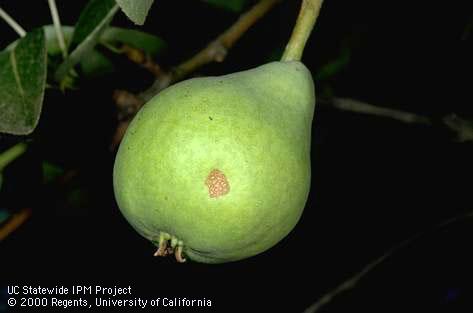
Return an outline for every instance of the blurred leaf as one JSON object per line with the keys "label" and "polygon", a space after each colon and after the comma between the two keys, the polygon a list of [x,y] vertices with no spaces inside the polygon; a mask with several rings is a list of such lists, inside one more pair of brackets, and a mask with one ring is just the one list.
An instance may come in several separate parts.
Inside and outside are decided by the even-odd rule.
{"label": "blurred leaf", "polygon": [[114,0],[91,0],[82,12],[76,25],[74,31],[69,49],[72,51],[66,60],[60,65],[55,74],[55,78],[58,82],[62,82],[72,68],[78,63],[93,49],[105,29],[110,23],[118,8]]}
{"label": "blurred leaf", "polygon": [[90,203],[90,196],[86,189],[75,188],[66,193],[66,200],[69,205],[76,208],[87,207]]}
{"label": "blurred leaf", "polygon": [[95,77],[105,75],[114,72],[115,68],[114,64],[103,54],[95,50],[94,50],[89,53],[87,57],[82,60],[80,64],[82,73],[85,77]]}
{"label": "blurred leaf", "polygon": [[71,51],[77,48],[82,43],[91,37],[91,35],[99,36],[105,28],[118,9],[118,7],[114,0],[90,0],[85,8],[83,9],[75,26],[69,49]]}
{"label": "blurred leaf", "polygon": [[473,120],[467,119],[462,118],[457,115],[453,113],[444,117],[443,120],[444,124],[456,133],[456,142],[473,142]]}
{"label": "blurred leaf", "polygon": [[[48,54],[52,55],[61,54],[61,50],[59,46],[59,42],[58,41],[56,32],[54,28],[54,25],[47,25],[43,26],[43,27],[45,31],[46,37],[46,43]],[[69,45],[71,39],[74,31],[74,27],[70,26],[62,26],[62,31],[64,35],[66,46]]]}
{"label": "blurred leaf", "polygon": [[11,133],[9,134],[23,135],[31,133],[37,125],[41,111],[45,87],[47,70],[47,56],[44,30],[40,28],[28,33],[24,38],[23,37],[13,49],[0,52],[0,111],[2,112],[0,116],[0,132]]}
{"label": "blurred leaf", "polygon": [[121,9],[130,20],[139,25],[143,25],[146,19],[149,10],[153,4],[154,0],[116,0]]}
{"label": "blurred leaf", "polygon": [[122,44],[126,44],[130,46],[134,47],[152,55],[156,55],[160,52],[166,48],[166,43],[160,38],[156,36],[143,32],[131,29],[120,28],[114,27],[108,27],[105,31],[101,38],[101,41],[114,45],[118,43]]}
{"label": "blurred leaf", "polygon": [[[61,52],[54,27],[54,25],[44,25],[43,28],[45,33],[46,41],[46,45],[48,54],[52,55],[61,54]],[[66,45],[69,43],[73,33],[74,27],[70,26],[62,26],[62,30],[65,38]],[[9,51],[15,48],[16,44],[22,39],[18,39],[7,46],[6,50]]]}
{"label": "blurred leaf", "polygon": [[[6,210],[4,209],[0,209],[0,224],[1,224],[5,221],[10,217],[10,213]],[[1,188],[1,174],[0,176],[0,190]]]}
{"label": "blurred leaf", "polygon": [[45,184],[49,183],[55,180],[64,173],[64,169],[58,166],[48,162],[43,162],[42,164],[43,178]]}
{"label": "blurred leaf", "polygon": [[349,48],[343,48],[338,58],[324,65],[320,68],[315,76],[315,80],[319,81],[327,79],[336,75],[348,65],[350,61],[350,57],[351,53]]}
{"label": "blurred leaf", "polygon": [[237,13],[241,12],[245,7],[248,2],[248,0],[202,0],[205,2],[215,6],[218,7]]}
{"label": "blurred leaf", "polygon": [[15,145],[0,153],[0,172],[3,171],[6,166],[12,162],[26,151],[27,147],[27,143],[19,143]]}
{"label": "blurred leaf", "polygon": [[463,40],[467,40],[473,29],[473,16],[472,16],[465,27],[462,34],[461,39]]}
{"label": "blurred leaf", "polygon": [[265,60],[266,63],[277,61],[280,61],[282,56],[284,52],[284,48],[282,47],[278,47],[274,49],[268,54],[268,55]]}

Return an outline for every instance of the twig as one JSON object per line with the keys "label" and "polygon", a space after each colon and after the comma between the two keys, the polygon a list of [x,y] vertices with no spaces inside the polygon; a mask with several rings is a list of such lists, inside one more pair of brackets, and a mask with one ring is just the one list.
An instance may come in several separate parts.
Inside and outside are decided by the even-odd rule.
{"label": "twig", "polygon": [[453,113],[442,118],[442,121],[444,124],[446,126],[456,133],[458,142],[464,142],[473,141],[473,121],[464,119],[460,117]]}
{"label": "twig", "polygon": [[434,226],[433,229],[419,232],[411,237],[403,241],[389,250],[384,254],[367,265],[359,272],[329,292],[323,295],[320,299],[305,310],[304,313],[314,313],[319,311],[324,306],[333,300],[337,296],[346,291],[355,287],[358,282],[375,268],[396,252],[428,234],[432,232],[438,231],[458,221],[473,217],[473,210],[456,216],[446,220]]}
{"label": "twig", "polygon": [[31,215],[31,209],[27,208],[26,208],[15,214],[6,221],[4,225],[0,228],[0,241],[4,240],[6,238],[13,232],[23,224]]}
{"label": "twig", "polygon": [[145,69],[151,73],[157,78],[158,78],[165,74],[162,69],[157,63],[153,61],[152,57],[148,54],[144,52],[144,51],[128,45],[124,45],[119,49],[120,53],[124,53],[129,60],[141,66]]}
{"label": "twig", "polygon": [[412,113],[388,108],[384,108],[356,100],[347,98],[333,98],[332,105],[337,109],[367,114],[380,116],[387,117],[406,123],[432,124],[429,118]]}
{"label": "twig", "polygon": [[48,0],[48,2],[53,21],[54,26],[60,49],[61,49],[64,60],[67,56],[67,50],[61,24],[60,19],[55,0]]}
{"label": "twig", "polygon": [[[360,101],[348,98],[334,98],[330,101],[326,101],[322,100],[321,102],[325,105],[334,107],[340,110],[379,116],[394,119],[404,123],[430,125],[434,125],[434,120],[428,117],[408,112],[387,108],[377,106]],[[456,141],[461,142],[473,142],[473,121],[462,118],[453,113],[451,113],[441,118],[440,123],[442,124],[456,135]]]}
{"label": "twig", "polygon": [[229,50],[244,33],[262,17],[276,4],[282,0],[261,0],[248,11],[241,15],[237,21],[202,50],[188,60],[178,65],[171,71],[158,77],[151,87],[138,96],[147,101],[162,90],[172,84],[182,79],[202,66],[212,62],[222,62],[225,58]]}
{"label": "twig", "polygon": [[24,37],[26,35],[26,31],[9,15],[0,7],[0,18],[4,19],[4,20],[20,37]]}
{"label": "twig", "polygon": [[114,101],[117,106],[118,112],[118,121],[128,120],[132,118],[133,116],[141,107],[144,104],[142,100],[132,93],[125,90],[115,90],[112,97]]}

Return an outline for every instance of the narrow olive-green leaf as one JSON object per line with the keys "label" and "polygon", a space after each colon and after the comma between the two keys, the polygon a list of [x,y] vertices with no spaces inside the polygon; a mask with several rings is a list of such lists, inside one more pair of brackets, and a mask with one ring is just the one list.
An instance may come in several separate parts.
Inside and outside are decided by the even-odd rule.
{"label": "narrow olive-green leaf", "polygon": [[237,13],[242,11],[245,7],[248,2],[248,0],[202,0],[205,2],[215,6],[218,7]]}
{"label": "narrow olive-green leaf", "polygon": [[31,133],[37,125],[41,111],[45,88],[47,69],[47,56],[45,36],[43,28],[39,28],[29,33],[17,43],[13,49],[0,52],[0,132],[19,135],[23,135]]}
{"label": "narrow olive-green leaf", "polygon": [[120,28],[116,27],[108,27],[104,32],[100,40],[103,42],[114,45],[118,43],[121,44],[126,44],[133,47],[141,50],[154,56],[158,54],[163,51],[166,47],[166,43],[160,38],[156,36],[143,32],[131,29]]}
{"label": "narrow olive-green leaf", "polygon": [[118,7],[113,0],[91,0],[81,14],[75,28],[71,42],[70,49],[72,51],[66,60],[60,65],[55,74],[55,78],[59,83],[67,76],[69,72],[76,64],[80,62],[83,57],[94,48],[103,32],[109,24],[115,14],[118,10]]}
{"label": "narrow olive-green leaf", "polygon": [[149,11],[154,1],[155,0],[116,0],[121,9],[130,20],[139,25],[143,25],[145,21]]}

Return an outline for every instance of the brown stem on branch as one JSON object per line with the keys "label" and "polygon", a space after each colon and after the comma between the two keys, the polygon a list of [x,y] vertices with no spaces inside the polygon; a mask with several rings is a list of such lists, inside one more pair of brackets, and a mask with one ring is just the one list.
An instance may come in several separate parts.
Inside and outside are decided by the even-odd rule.
{"label": "brown stem on branch", "polygon": [[158,78],[165,73],[160,66],[156,63],[150,55],[144,52],[144,51],[128,45],[123,45],[120,49],[126,56],[130,61],[139,65],[151,73],[157,78]]}
{"label": "brown stem on branch", "polygon": [[13,232],[23,224],[31,215],[31,209],[27,208],[26,208],[15,214],[6,221],[4,225],[0,228],[0,241],[4,240],[6,238]]}
{"label": "brown stem on branch", "polygon": [[127,120],[134,116],[134,115],[141,107],[144,103],[142,99],[139,98],[135,95],[125,90],[115,90],[112,96],[118,110],[118,120],[121,121]]}

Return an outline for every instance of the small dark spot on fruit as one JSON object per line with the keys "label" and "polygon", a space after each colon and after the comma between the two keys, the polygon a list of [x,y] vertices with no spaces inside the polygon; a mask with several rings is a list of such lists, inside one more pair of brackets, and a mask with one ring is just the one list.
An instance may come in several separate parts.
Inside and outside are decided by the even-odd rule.
{"label": "small dark spot on fruit", "polygon": [[209,120],[213,121],[212,120],[214,119],[210,116],[209,115]]}

